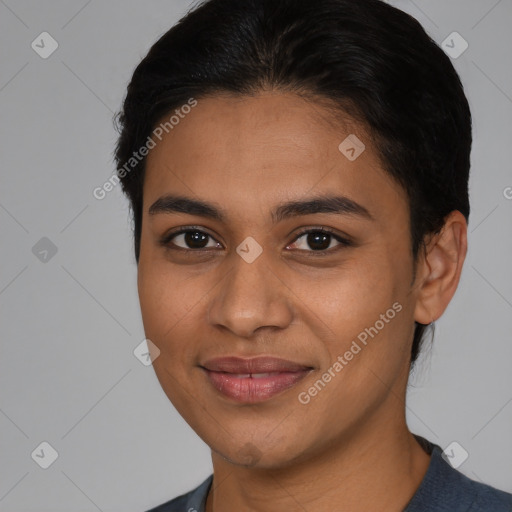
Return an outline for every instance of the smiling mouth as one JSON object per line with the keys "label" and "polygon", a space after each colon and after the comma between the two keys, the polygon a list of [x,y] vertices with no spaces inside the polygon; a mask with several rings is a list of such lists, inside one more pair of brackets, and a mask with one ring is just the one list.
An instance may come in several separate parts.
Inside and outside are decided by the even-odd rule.
{"label": "smiling mouth", "polygon": [[261,357],[250,359],[246,359],[235,357],[227,357],[208,361],[201,366],[213,388],[225,397],[240,403],[257,403],[266,401],[295,385],[313,370],[313,368],[289,361],[271,357]]}

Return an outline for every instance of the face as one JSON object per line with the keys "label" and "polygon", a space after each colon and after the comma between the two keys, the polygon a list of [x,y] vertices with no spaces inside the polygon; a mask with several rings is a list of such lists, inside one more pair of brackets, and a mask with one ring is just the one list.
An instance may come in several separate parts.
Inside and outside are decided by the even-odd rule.
{"label": "face", "polygon": [[[139,295],[146,337],[161,351],[153,363],[159,382],[177,410],[213,451],[235,464],[280,468],[347,441],[355,433],[372,427],[376,431],[403,414],[404,404],[395,397],[404,397],[414,322],[415,298],[408,205],[405,192],[384,172],[377,153],[363,127],[347,118],[334,124],[323,107],[288,93],[262,93],[254,97],[220,96],[202,99],[148,154],[143,197],[143,217],[138,278]],[[358,157],[352,141],[341,144],[351,133],[366,145]]]}

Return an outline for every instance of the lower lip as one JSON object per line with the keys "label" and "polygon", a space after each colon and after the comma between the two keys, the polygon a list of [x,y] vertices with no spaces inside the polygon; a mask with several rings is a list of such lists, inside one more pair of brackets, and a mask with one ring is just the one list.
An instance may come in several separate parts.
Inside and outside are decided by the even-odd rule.
{"label": "lower lip", "polygon": [[312,370],[307,370],[296,372],[291,372],[271,373],[270,375],[262,377],[245,377],[223,372],[217,372],[205,370],[210,382],[214,388],[227,397],[239,402],[246,403],[256,403],[266,401],[281,392],[292,387],[306,376]]}

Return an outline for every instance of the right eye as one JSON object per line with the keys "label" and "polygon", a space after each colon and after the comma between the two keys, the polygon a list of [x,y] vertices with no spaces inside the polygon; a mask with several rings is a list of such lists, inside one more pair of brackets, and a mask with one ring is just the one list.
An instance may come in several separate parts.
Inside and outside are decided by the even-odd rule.
{"label": "right eye", "polygon": [[[217,248],[221,245],[212,236],[205,232],[198,229],[189,228],[183,229],[166,234],[164,238],[162,239],[161,244],[166,247],[173,250],[181,250],[197,252],[203,250],[208,250],[213,248]],[[213,245],[208,245],[209,243],[213,243]]]}

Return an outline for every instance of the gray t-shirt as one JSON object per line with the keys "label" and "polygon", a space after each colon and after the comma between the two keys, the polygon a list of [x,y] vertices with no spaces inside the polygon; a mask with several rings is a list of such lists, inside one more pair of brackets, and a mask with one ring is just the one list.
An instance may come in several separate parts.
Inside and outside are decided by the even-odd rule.
{"label": "gray t-shirt", "polygon": [[[472,480],[462,474],[452,467],[442,456],[442,449],[438,446],[419,436],[414,436],[424,448],[426,452],[432,455],[428,469],[419,487],[403,512],[512,512],[512,495],[489,486]],[[193,490],[147,512],[205,512],[206,497],[213,481],[213,475],[210,475],[203,483]]]}

